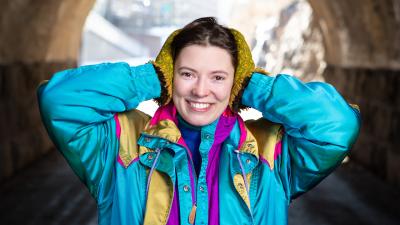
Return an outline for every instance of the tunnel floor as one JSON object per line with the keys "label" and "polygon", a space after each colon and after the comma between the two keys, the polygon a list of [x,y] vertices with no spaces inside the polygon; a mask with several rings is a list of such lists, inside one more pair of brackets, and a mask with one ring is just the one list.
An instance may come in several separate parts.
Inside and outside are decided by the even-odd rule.
{"label": "tunnel floor", "polygon": [[[97,225],[97,215],[95,202],[90,196],[88,191],[72,172],[60,154],[54,151],[28,168],[22,171],[12,178],[0,184],[0,224],[9,225],[62,225],[66,224],[73,225]],[[305,224],[316,225],[389,225],[400,224],[400,191],[388,185],[355,164],[345,163],[338,170],[327,178],[313,190],[293,201],[289,210],[289,225],[295,225]]]}

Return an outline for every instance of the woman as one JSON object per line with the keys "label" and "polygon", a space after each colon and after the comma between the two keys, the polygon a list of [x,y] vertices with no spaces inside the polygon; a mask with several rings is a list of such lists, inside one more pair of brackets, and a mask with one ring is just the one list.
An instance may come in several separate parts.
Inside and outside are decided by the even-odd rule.
{"label": "woman", "polygon": [[[287,208],[291,200],[312,188],[340,164],[357,137],[359,129],[359,112],[349,106],[330,84],[316,82],[304,84],[294,77],[285,75],[269,76],[254,67],[249,49],[243,37],[238,31],[221,26],[212,18],[200,18],[171,34],[154,62],[132,68],[124,63],[92,65],[59,72],[48,82],[39,87],[38,93],[42,118],[51,138],[78,176],[86,185],[98,204],[99,224],[287,224]],[[161,105],[153,118],[135,109],[140,102],[156,98]],[[255,121],[244,122],[236,112],[245,107],[251,107],[263,112],[263,118]]]}

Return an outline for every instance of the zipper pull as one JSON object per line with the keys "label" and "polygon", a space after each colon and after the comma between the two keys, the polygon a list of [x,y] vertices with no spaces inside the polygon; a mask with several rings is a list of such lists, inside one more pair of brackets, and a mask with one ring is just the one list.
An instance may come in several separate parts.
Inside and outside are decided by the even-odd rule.
{"label": "zipper pull", "polygon": [[190,224],[194,224],[196,213],[196,211],[197,207],[195,203],[192,207],[189,217],[189,222]]}

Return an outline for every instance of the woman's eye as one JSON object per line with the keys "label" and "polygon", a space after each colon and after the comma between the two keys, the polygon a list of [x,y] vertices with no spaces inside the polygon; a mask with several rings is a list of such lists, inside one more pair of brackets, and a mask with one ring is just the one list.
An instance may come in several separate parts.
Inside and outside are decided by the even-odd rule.
{"label": "woman's eye", "polygon": [[225,79],[225,77],[221,76],[217,76],[219,75],[215,76],[215,78],[217,81],[221,81]]}
{"label": "woman's eye", "polygon": [[193,76],[192,75],[190,72],[183,72],[182,71],[181,76],[189,78]]}

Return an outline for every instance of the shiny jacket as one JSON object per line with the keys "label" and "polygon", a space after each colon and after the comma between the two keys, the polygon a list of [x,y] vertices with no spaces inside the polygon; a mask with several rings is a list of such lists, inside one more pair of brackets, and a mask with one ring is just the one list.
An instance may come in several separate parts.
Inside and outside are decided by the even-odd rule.
{"label": "shiny jacket", "polygon": [[85,183],[98,205],[99,224],[200,224],[287,224],[287,212],[290,201],[315,186],[339,165],[355,141],[359,131],[359,112],[348,104],[330,84],[315,82],[303,83],[294,77],[286,75],[270,76],[254,73],[243,93],[242,103],[262,112],[264,118],[244,122],[239,116],[228,109],[218,120],[202,128],[200,150],[202,161],[199,175],[195,175],[189,152],[177,126],[176,108],[171,103],[158,109],[153,118],[135,109],[140,102],[161,96],[160,82],[151,63],[135,67],[123,63],[108,63],[96,65],[85,66],[56,73],[51,80],[41,85],[38,90],[39,105],[43,121],[51,138],[79,178]]}

